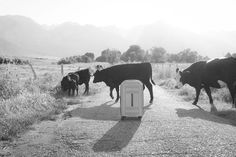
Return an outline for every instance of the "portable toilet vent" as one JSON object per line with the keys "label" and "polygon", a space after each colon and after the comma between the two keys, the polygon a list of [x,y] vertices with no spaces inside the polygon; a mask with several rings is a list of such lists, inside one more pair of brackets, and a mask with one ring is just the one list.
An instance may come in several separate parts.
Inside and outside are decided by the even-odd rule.
{"label": "portable toilet vent", "polygon": [[120,99],[120,105],[121,119],[123,119],[126,117],[136,117],[141,118],[143,115],[144,98],[143,93],[143,83],[138,80],[126,80],[122,82],[120,92],[121,90]]}

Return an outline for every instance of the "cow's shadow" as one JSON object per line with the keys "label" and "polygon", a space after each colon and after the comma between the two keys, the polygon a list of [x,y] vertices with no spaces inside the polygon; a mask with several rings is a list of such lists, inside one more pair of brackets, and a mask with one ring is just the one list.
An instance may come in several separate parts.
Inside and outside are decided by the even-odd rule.
{"label": "cow's shadow", "polygon": [[180,117],[190,117],[196,119],[201,119],[214,122],[223,124],[227,124],[231,125],[236,126],[236,123],[232,121],[222,118],[218,117],[215,116],[217,116],[219,112],[213,113],[212,114],[208,112],[201,109],[188,109],[178,108],[177,107],[176,112],[179,118]]}

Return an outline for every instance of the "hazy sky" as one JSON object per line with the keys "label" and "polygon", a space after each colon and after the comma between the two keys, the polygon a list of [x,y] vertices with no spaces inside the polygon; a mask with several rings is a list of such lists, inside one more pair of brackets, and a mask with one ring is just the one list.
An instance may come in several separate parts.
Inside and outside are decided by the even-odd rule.
{"label": "hazy sky", "polygon": [[129,28],[138,25],[153,23],[160,20],[170,24],[188,29],[196,32],[212,30],[236,30],[236,0],[159,0],[0,0],[0,15],[5,15],[9,14],[14,15],[21,15],[29,17],[41,24],[58,24],[69,21],[81,24],[91,24],[99,26],[103,26],[112,25],[125,28]]}

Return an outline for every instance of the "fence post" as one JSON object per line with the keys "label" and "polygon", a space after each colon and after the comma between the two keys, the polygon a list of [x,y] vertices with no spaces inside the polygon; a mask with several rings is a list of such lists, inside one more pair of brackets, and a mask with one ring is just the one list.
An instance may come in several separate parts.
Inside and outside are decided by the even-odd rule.
{"label": "fence post", "polygon": [[64,73],[63,64],[61,64],[61,72],[62,78],[64,75]]}
{"label": "fence post", "polygon": [[34,76],[34,79],[37,79],[37,76],[34,70],[32,65],[29,63],[28,63],[31,69]]}
{"label": "fence post", "polygon": [[[236,93],[235,93],[233,99],[234,99],[234,103],[233,106],[234,104],[233,108],[236,108]],[[233,84],[233,88],[235,92],[236,91],[236,80]]]}

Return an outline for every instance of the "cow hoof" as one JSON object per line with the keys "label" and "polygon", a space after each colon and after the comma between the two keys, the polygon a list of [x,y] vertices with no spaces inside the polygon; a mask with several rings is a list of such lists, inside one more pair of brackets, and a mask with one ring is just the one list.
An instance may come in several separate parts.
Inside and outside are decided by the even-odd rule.
{"label": "cow hoof", "polygon": [[149,104],[152,104],[153,102],[153,100],[151,100],[150,99]]}
{"label": "cow hoof", "polygon": [[191,104],[196,106],[197,104],[197,102],[194,102]]}
{"label": "cow hoof", "polygon": [[119,100],[115,100],[115,103],[119,102],[117,101]]}

